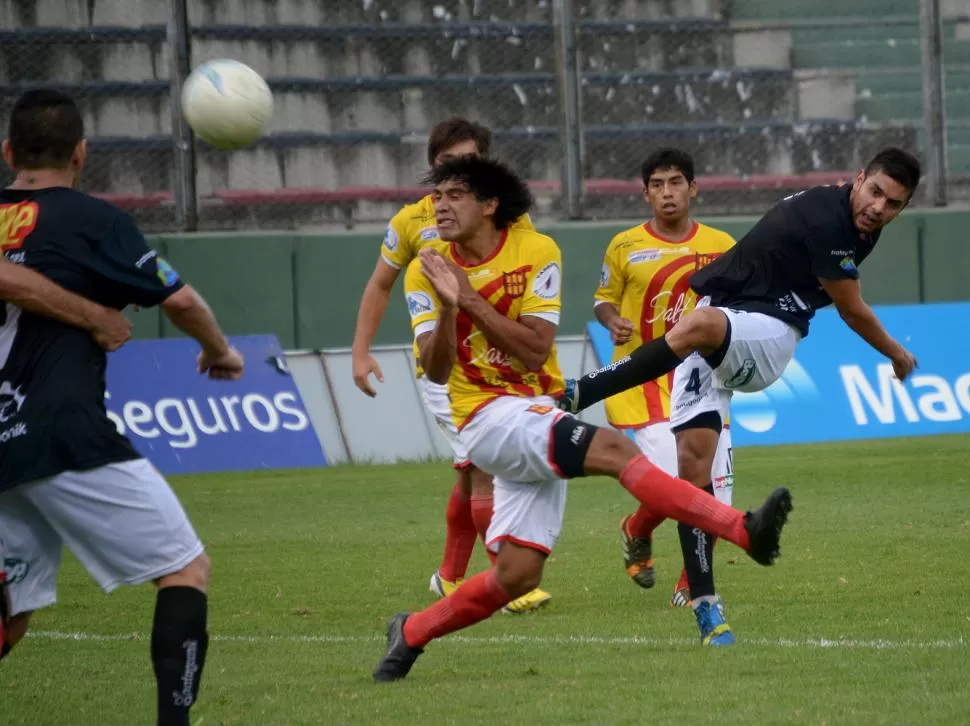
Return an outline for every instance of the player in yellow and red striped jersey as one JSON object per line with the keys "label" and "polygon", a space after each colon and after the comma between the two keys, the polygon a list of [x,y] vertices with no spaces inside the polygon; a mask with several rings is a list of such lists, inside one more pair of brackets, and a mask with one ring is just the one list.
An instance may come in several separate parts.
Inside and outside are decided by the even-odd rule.
{"label": "player in yellow and red striped jersey", "polygon": [[[642,166],[644,197],[653,210],[653,218],[615,236],[606,250],[599,287],[594,300],[596,318],[609,330],[615,346],[613,361],[621,360],[645,342],[664,336],[697,302],[696,294],[689,288],[690,275],[727,251],[736,243],[729,234],[697,222],[690,217],[690,200],[697,195],[692,157],[679,149],[662,148],[651,155]],[[671,475],[679,475],[712,492],[723,502],[731,505],[733,481],[730,431],[726,427],[721,433],[712,472],[679,472],[676,440],[670,424],[673,373],[605,400],[607,419],[616,428],[629,430],[644,454]],[[714,546],[710,537],[682,526],[679,532],[686,565],[674,590],[672,605],[689,606],[693,588],[695,598],[715,596],[709,550]],[[652,532],[663,521],[642,507],[621,521],[625,565],[631,578],[642,587],[651,588],[655,582],[652,554]],[[730,638],[723,627],[718,634],[722,642]]]}
{"label": "player in yellow and red striped jersey", "polygon": [[615,430],[587,424],[557,407],[565,389],[554,344],[560,314],[562,278],[560,250],[552,238],[535,232],[508,229],[511,221],[528,211],[533,199],[525,183],[501,163],[481,158],[461,157],[434,169],[429,180],[435,184],[436,219],[441,237],[453,244],[440,248],[425,247],[406,272],[405,287],[417,346],[425,374],[435,383],[447,384],[453,421],[474,465],[494,476],[494,512],[486,546],[497,554],[494,567],[469,579],[452,594],[420,612],[396,614],[388,622],[386,653],[372,673],[378,683],[404,679],[426,646],[434,640],[487,619],[509,603],[540,584],[545,562],[560,535],[566,503],[567,479],[597,475],[610,475],[649,510],[723,537],[745,550],[761,565],[770,565],[779,553],[780,535],[792,505],[789,491],[777,488],[757,512],[745,514],[721,503],[688,482],[675,478],[650,462],[633,441]]}
{"label": "player in yellow and red striped jersey", "polygon": [[[463,580],[477,539],[484,539],[492,516],[493,500],[491,477],[471,465],[457,437],[457,431],[450,419],[446,388],[434,384],[426,378],[418,360],[416,373],[422,401],[434,418],[453,451],[457,479],[446,506],[446,536],[441,562],[430,578],[429,589],[440,597],[448,596]],[[370,348],[386,308],[390,292],[400,273],[415,258],[422,247],[439,241],[433,199],[428,195],[413,204],[405,205],[388,223],[379,258],[361,299],[352,350],[352,372],[355,383],[361,391],[372,397],[377,396],[369,379],[372,374],[381,382],[383,377],[378,363],[370,353]],[[493,137],[487,127],[456,115],[439,123],[430,132],[427,151],[429,164],[432,168],[450,159],[466,155],[487,155]],[[527,594],[508,606],[507,612],[518,613],[530,611],[548,602],[551,596],[542,590]],[[529,214],[524,214],[513,222],[512,229],[534,230]]]}

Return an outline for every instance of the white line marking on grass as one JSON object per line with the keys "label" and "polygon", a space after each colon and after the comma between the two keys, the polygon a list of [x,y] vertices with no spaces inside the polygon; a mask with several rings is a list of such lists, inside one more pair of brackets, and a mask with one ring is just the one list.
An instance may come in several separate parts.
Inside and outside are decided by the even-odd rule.
{"label": "white line marking on grass", "polygon": [[[960,637],[955,639],[921,640],[907,640],[828,638],[781,639],[763,638],[741,639],[740,642],[750,645],[794,649],[917,650],[952,649],[966,648],[970,643],[967,639]],[[456,642],[472,644],[572,645],[611,645],[668,647],[673,646],[696,645],[696,638],[659,638],[635,636],[529,636],[515,635],[478,637],[462,635],[446,636],[444,642]],[[366,643],[384,641],[384,635],[210,635],[210,640],[218,642],[340,644]],[[28,637],[40,639],[106,642],[127,641],[149,641],[149,636],[141,633],[125,634],[99,634],[79,632],[41,631],[28,631]]]}

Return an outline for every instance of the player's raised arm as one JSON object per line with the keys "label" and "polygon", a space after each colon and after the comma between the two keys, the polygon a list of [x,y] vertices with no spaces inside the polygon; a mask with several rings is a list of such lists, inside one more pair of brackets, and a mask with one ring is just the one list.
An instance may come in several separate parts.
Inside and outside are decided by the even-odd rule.
{"label": "player's raised arm", "polygon": [[420,256],[409,265],[405,278],[405,293],[419,355],[421,366],[429,380],[442,386],[447,383],[457,356],[457,334],[456,327],[458,280],[439,255],[426,248],[421,251]]}
{"label": "player's raised arm", "polygon": [[908,376],[916,365],[916,358],[888,333],[871,308],[864,300],[861,293],[861,286],[858,279],[847,279],[837,280],[820,278],[820,283],[825,291],[831,298],[841,318],[849,327],[875,349],[891,360],[897,377],[902,380]]}
{"label": "player's raised arm", "polygon": [[108,351],[118,350],[130,337],[132,326],[120,311],[108,308],[66,290],[39,273],[20,265],[15,264],[0,255],[0,299],[9,302],[26,311],[56,320],[91,333],[100,346]]}

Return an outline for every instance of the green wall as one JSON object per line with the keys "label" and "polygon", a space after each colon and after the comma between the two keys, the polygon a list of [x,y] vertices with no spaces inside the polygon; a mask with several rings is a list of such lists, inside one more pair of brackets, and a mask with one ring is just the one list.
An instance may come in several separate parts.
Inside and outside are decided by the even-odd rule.
{"label": "green wall", "polygon": [[[285,348],[318,348],[350,346],[361,293],[376,261],[383,230],[373,229],[341,233],[229,233],[156,236],[148,240],[206,297],[228,334],[275,332]],[[970,211],[909,210],[887,228],[876,250],[861,269],[865,298],[872,304],[930,302],[970,299],[970,247],[964,237],[970,229]],[[636,222],[584,223],[546,225],[540,230],[554,237],[562,247],[564,263],[564,305],[561,329],[564,334],[580,334],[592,314],[592,295],[598,281],[603,251],[612,236]],[[403,343],[411,337],[399,279],[377,338],[377,343]],[[136,337],[167,337],[177,334],[156,310],[142,310],[133,315]],[[755,217],[700,218],[738,238],[755,223]]]}

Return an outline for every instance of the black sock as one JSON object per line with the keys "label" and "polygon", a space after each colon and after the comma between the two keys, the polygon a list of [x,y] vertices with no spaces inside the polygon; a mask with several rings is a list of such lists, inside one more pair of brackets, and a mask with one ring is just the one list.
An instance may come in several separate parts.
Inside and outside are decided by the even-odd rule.
{"label": "black sock", "polygon": [[629,357],[583,376],[578,382],[579,410],[583,410],[600,401],[639,385],[656,379],[675,369],[683,361],[673,351],[664,338],[657,338],[635,349]]}
{"label": "black sock", "polygon": [[158,726],[189,726],[189,710],[197,698],[208,644],[207,624],[207,596],[200,591],[189,587],[171,587],[158,590],[151,642],[151,654],[158,687]]}
{"label": "black sock", "polygon": [[[713,568],[713,559],[714,537],[700,529],[680,523],[678,529],[688,581],[691,599],[715,595]],[[713,497],[714,492],[713,485],[711,483],[703,489]]]}

